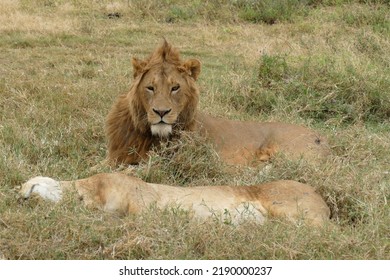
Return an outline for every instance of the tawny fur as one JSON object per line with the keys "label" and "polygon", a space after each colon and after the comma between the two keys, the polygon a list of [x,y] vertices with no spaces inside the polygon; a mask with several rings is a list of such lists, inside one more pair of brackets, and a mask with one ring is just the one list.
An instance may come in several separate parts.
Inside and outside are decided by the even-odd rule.
{"label": "tawny fur", "polygon": [[202,219],[212,217],[236,224],[249,220],[262,224],[269,217],[285,218],[294,222],[303,222],[311,225],[322,226],[329,220],[330,210],[322,198],[314,190],[311,186],[293,181],[278,181],[252,186],[213,186],[191,187],[177,187],[165,185],[147,183],[137,178],[118,173],[107,174],[103,173],[75,181],[58,181],[45,177],[34,177],[22,185],[21,192],[22,196],[27,199],[32,195],[36,194],[48,200],[60,201],[64,193],[73,190],[77,190],[69,193],[76,193],[86,205],[101,208],[107,211],[136,214],[149,209],[152,205],[162,209],[171,207],[180,208],[188,211],[196,218]]}
{"label": "tawny fur", "polygon": [[[156,49],[146,61],[133,58],[134,80],[129,92],[118,97],[108,115],[106,123],[106,132],[108,144],[108,160],[112,165],[125,164],[135,164],[145,157],[152,146],[158,145],[162,139],[175,137],[181,130],[197,131],[205,136],[213,143],[222,160],[230,164],[246,165],[268,160],[279,151],[292,158],[303,157],[310,160],[316,160],[326,157],[330,152],[327,140],[314,131],[297,125],[281,123],[240,122],[217,118],[198,112],[199,91],[195,82],[200,74],[200,62],[195,59],[182,61],[177,50],[165,41],[163,45]],[[165,129],[160,135],[153,135],[151,127],[155,125],[153,130],[158,132],[161,124],[171,126],[172,132],[169,136]],[[180,90],[175,91],[178,85]]]}

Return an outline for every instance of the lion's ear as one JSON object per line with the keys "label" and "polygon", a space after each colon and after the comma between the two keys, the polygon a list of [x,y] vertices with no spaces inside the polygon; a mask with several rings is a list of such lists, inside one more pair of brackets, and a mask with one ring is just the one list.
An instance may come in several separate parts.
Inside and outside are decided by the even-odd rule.
{"label": "lion's ear", "polygon": [[133,72],[133,76],[135,79],[138,75],[142,74],[147,63],[144,61],[140,60],[136,58],[132,58]]}
{"label": "lion's ear", "polygon": [[195,59],[190,59],[186,61],[185,61],[182,67],[194,80],[197,80],[201,70],[201,64],[199,60]]}

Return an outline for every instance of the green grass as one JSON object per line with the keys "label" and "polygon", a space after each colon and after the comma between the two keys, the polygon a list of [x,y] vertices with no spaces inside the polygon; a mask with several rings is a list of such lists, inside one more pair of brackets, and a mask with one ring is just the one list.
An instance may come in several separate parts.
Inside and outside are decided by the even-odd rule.
{"label": "green grass", "polygon": [[[263,9],[252,1],[76,1],[8,1],[0,2],[0,211],[0,257],[12,259],[390,259],[390,249],[390,139],[390,78],[389,1],[274,1]],[[201,222],[191,219],[191,214],[175,209],[153,209],[139,216],[121,217],[85,207],[70,195],[57,205],[34,199],[29,201],[18,200],[16,186],[33,176],[42,175],[63,179],[76,179],[92,175],[91,167],[103,160],[106,154],[104,131],[105,116],[116,96],[128,90],[132,79],[131,56],[146,57],[164,37],[182,50],[183,57],[201,59],[203,69],[198,83],[201,90],[201,109],[215,115],[234,119],[263,121],[274,120],[302,124],[317,130],[329,138],[333,153],[325,163],[318,165],[277,157],[265,168],[230,168],[221,163],[210,145],[196,135],[184,135],[180,142],[171,144],[159,151],[154,151],[149,159],[129,172],[151,182],[173,184],[185,187],[207,184],[249,185],[280,179],[291,179],[310,184],[324,197],[332,211],[332,227],[316,230],[291,224],[283,220],[272,220],[260,227],[249,223],[236,227],[212,221]],[[120,13],[118,18],[109,18],[108,13]],[[111,171],[106,166],[98,171]]]}
{"label": "green grass", "polygon": [[[253,113],[261,111],[270,113],[274,108],[283,104],[290,110],[297,111],[303,117],[325,122],[335,120],[345,123],[364,121],[370,121],[379,122],[390,117],[390,96],[386,90],[390,87],[388,62],[373,58],[369,61],[359,61],[331,56],[316,56],[293,58],[277,55],[272,56],[264,54],[260,59],[259,64],[254,70],[256,75],[249,81],[249,90],[240,90],[240,94],[235,94],[228,100],[235,108],[244,110]],[[384,49],[378,48],[375,53],[380,53]]]}

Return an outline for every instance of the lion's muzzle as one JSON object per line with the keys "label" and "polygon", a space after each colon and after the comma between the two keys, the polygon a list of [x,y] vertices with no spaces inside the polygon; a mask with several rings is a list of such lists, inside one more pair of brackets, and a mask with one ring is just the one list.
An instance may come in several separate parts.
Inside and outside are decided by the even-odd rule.
{"label": "lion's muzzle", "polygon": [[172,109],[158,109],[154,108],[152,109],[153,113],[153,119],[151,122],[151,129],[152,135],[162,137],[160,138],[165,138],[169,136],[172,132],[172,124],[175,120],[175,118],[172,114]]}
{"label": "lion's muzzle", "polygon": [[151,129],[152,135],[161,137],[162,138],[167,138],[172,132],[172,125],[164,123],[162,120],[160,123],[151,125]]}
{"label": "lion's muzzle", "polygon": [[153,111],[163,119],[163,117],[169,113],[170,111],[171,113],[171,109],[165,110],[158,110],[153,108]]}

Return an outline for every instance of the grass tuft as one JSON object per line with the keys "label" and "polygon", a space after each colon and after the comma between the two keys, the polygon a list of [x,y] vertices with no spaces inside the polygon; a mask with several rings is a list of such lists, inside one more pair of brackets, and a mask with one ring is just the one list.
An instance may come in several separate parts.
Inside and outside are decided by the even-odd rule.
{"label": "grass tuft", "polygon": [[261,22],[272,25],[280,22],[291,21],[298,16],[307,14],[307,8],[305,1],[291,0],[281,0],[273,1],[269,0],[261,1],[244,0],[236,1],[236,5],[239,9],[239,14],[242,19],[249,22],[257,23]]}
{"label": "grass tuft", "polygon": [[190,185],[204,185],[210,183],[210,179],[213,184],[217,184],[222,181],[226,181],[226,176],[228,176],[227,167],[222,164],[213,146],[202,137],[193,133],[182,132],[179,139],[164,143],[159,147],[153,150],[150,154],[149,160],[145,163],[146,167],[141,169],[139,176],[146,181],[167,184],[174,184],[183,186]]}
{"label": "grass tuft", "polygon": [[362,65],[357,65],[351,61],[339,61],[331,57],[313,57],[296,60],[288,57],[263,55],[260,60],[259,66],[254,69],[255,73],[247,89],[231,97],[229,101],[237,109],[241,109],[252,113],[260,111],[268,113],[276,110],[278,106],[288,106],[286,110],[295,110],[301,117],[310,118],[318,122],[332,122],[335,118],[343,123],[353,123],[363,121],[379,122],[390,117],[390,100],[387,90],[390,86],[390,82],[388,78],[389,72],[377,72],[376,65],[364,65],[365,69],[361,69]]}

